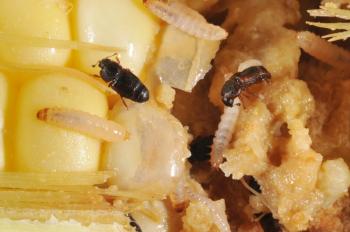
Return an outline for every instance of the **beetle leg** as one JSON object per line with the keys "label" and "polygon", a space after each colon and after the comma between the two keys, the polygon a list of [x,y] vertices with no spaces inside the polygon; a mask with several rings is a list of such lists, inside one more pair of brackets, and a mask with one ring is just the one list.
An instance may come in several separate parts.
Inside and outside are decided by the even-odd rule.
{"label": "beetle leg", "polygon": [[127,110],[128,108],[128,107],[123,97],[120,96],[123,104],[126,108]]}

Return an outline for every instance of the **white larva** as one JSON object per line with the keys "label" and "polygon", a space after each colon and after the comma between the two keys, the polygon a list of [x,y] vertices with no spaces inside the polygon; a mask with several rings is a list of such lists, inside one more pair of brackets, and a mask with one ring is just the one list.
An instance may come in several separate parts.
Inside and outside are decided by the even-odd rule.
{"label": "white larva", "polygon": [[215,138],[214,136],[211,154],[211,158],[210,162],[213,167],[218,168],[219,166],[223,161],[223,153],[226,148],[231,140],[239,114],[240,110],[240,107],[241,103],[239,98],[236,98],[232,107],[226,107],[224,108],[224,112],[221,116],[220,122],[218,126],[218,128],[215,133]]}
{"label": "white larva", "polygon": [[[229,107],[225,106],[224,111],[221,117],[219,125],[214,137],[213,142],[210,162],[213,167],[218,168],[223,161],[223,152],[227,147],[232,138],[235,128],[237,120],[239,115],[241,102],[238,96],[234,101],[233,106]],[[254,59],[250,59],[246,61],[241,63],[238,68],[238,72],[241,72],[246,69],[250,67],[256,66],[260,66],[262,65],[261,61]]]}
{"label": "white larva", "polygon": [[126,130],[121,126],[115,122],[99,117],[83,111],[61,108],[45,108],[38,111],[37,116],[38,119],[62,128],[68,129],[99,139],[109,142],[114,142],[126,139],[128,135]]}
{"label": "white larva", "polygon": [[145,4],[151,12],[163,20],[172,25],[187,33],[196,37],[208,40],[222,40],[226,38],[228,34],[224,29],[218,26],[208,23],[205,18],[196,11],[179,2],[173,1],[167,3],[157,0],[146,0]]}
{"label": "white larva", "polygon": [[238,72],[240,72],[244,71],[244,70],[254,66],[262,66],[262,62],[260,60],[254,59],[251,59],[247,60],[241,63],[240,64],[238,68]]}

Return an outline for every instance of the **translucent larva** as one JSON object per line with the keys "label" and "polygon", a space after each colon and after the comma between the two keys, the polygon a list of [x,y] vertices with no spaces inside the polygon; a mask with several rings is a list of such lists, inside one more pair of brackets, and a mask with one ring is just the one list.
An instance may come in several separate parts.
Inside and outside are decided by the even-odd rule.
{"label": "translucent larva", "polygon": [[211,24],[206,21],[204,17],[194,10],[181,3],[172,1],[173,2],[166,3],[156,0],[149,0],[144,2],[145,4],[151,12],[163,20],[172,25],[187,33],[196,37],[208,40],[222,40],[226,38],[228,34],[224,29],[218,26]]}
{"label": "translucent larva", "polygon": [[226,107],[224,108],[224,112],[221,116],[220,123],[219,123],[217,131],[215,132],[215,136],[213,140],[213,144],[212,149],[210,162],[213,167],[218,168],[219,166],[223,161],[223,153],[226,148],[231,140],[239,114],[241,105],[239,98],[236,98],[232,107]]}
{"label": "translucent larva", "polygon": [[61,108],[45,108],[38,111],[37,116],[38,119],[57,126],[79,132],[86,135],[106,141],[110,142],[114,142],[126,139],[128,135],[126,130],[121,126],[113,121],[107,120],[103,118],[81,111],[69,109]]}

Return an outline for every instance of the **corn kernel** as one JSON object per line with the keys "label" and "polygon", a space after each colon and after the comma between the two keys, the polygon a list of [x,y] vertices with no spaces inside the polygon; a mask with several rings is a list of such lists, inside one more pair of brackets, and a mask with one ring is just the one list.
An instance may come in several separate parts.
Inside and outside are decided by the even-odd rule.
{"label": "corn kernel", "polygon": [[[0,1],[0,32],[1,32],[7,35],[13,35],[15,38],[19,36],[45,38],[50,39],[70,40],[70,29],[68,15],[64,6],[66,1],[64,0],[51,1],[31,0],[15,0],[11,1]],[[28,44],[14,43],[11,41],[1,41],[0,46],[0,59],[9,63],[26,64],[37,64],[60,65],[64,65],[67,61],[70,54],[69,50],[50,48],[42,48],[28,47]],[[29,38],[27,43],[30,43]]]}

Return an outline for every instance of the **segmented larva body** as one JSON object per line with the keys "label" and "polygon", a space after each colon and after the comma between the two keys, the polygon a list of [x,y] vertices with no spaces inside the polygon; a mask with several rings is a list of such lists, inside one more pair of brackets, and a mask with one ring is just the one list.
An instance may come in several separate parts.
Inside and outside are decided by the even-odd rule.
{"label": "segmented larva body", "polygon": [[218,26],[208,23],[205,18],[196,11],[192,9],[181,3],[172,1],[173,2],[166,3],[156,0],[146,0],[145,4],[151,12],[169,24],[174,26],[187,33],[196,37],[208,40],[222,40],[226,38],[228,34],[224,29]]}
{"label": "segmented larva body", "polygon": [[215,133],[215,138],[214,136],[213,142],[210,162],[213,167],[218,168],[219,166],[223,161],[223,153],[226,148],[231,140],[239,114],[241,105],[240,99],[236,98],[232,107],[226,107],[224,108],[224,112],[221,116],[220,122],[218,126],[218,128]]}
{"label": "segmented larva body", "polygon": [[45,108],[38,111],[37,116],[38,119],[57,126],[63,128],[68,129],[99,139],[110,142],[114,142],[122,140],[127,138],[127,131],[121,126],[113,121],[107,120],[103,118],[96,116],[86,112],[81,111],[62,108]]}

